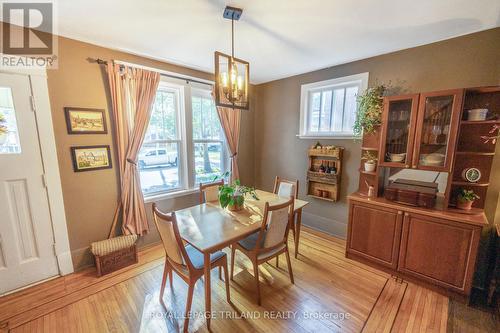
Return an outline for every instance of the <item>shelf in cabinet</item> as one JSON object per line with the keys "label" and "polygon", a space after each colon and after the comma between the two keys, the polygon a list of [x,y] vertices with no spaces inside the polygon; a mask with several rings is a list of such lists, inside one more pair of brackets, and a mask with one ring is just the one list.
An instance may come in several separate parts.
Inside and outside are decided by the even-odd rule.
{"label": "shelf in cabinet", "polygon": [[316,195],[308,194],[309,197],[313,197],[314,198],[323,200],[331,202],[335,202],[336,201],[330,198],[326,198],[317,196]]}
{"label": "shelf in cabinet", "polygon": [[473,125],[490,124],[500,124],[500,120],[493,120],[475,121],[470,121],[462,120],[461,123],[461,125]]}
{"label": "shelf in cabinet", "polygon": [[376,148],[364,147],[362,145],[361,149],[367,151],[377,151],[380,149]]}
{"label": "shelf in cabinet", "polygon": [[484,210],[480,208],[472,208],[469,210],[467,210],[459,209],[452,205],[449,206],[447,210],[449,212],[461,214],[470,215],[480,215],[484,213]]}
{"label": "shelf in cabinet", "polygon": [[490,185],[489,183],[478,183],[463,181],[452,181],[452,185],[467,186],[473,186],[482,187],[486,187]]}
{"label": "shelf in cabinet", "polygon": [[421,145],[426,146],[447,146],[447,144],[445,143],[441,144],[437,143],[421,143]]}
{"label": "shelf in cabinet", "polygon": [[363,174],[373,175],[377,175],[378,174],[377,171],[366,171],[362,169],[359,169],[359,172]]}
{"label": "shelf in cabinet", "polygon": [[484,156],[494,156],[495,154],[495,152],[484,152],[466,151],[457,151],[456,154],[459,155],[467,155]]}

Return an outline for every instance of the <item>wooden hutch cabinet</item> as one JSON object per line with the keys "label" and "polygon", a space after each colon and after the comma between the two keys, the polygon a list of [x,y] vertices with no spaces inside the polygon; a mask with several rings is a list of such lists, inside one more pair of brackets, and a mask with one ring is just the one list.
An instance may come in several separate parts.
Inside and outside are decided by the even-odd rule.
{"label": "wooden hutch cabinet", "polygon": [[[362,150],[377,154],[379,162],[374,172],[365,171],[361,160],[359,190],[349,196],[349,219],[346,256],[389,272],[394,275],[467,296],[471,289],[481,231],[488,224],[483,210],[496,143],[494,137],[500,135],[500,87],[480,87],[407,95],[384,97],[382,123],[377,131],[363,137]],[[384,183],[391,172],[399,169],[414,169],[448,173],[445,193],[440,196],[435,208],[424,208],[406,205],[387,200],[384,196]],[[482,197],[474,203],[472,210],[465,211],[455,208],[457,192],[459,188],[472,189]],[[472,121],[467,118],[468,109],[488,108],[489,119]],[[475,182],[464,180],[464,171],[470,168],[480,169],[481,179]],[[367,197],[368,187],[374,187],[375,196]]]}

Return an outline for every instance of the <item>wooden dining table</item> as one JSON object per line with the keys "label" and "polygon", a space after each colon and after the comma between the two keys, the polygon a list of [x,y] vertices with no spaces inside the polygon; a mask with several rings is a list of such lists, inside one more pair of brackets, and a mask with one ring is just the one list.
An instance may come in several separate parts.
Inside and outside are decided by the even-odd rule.
{"label": "wooden dining table", "polygon": [[[286,202],[289,198],[285,197],[281,197],[276,194],[260,190],[256,190],[259,201],[247,196],[242,210],[235,212],[224,209],[216,202],[201,204],[181,210],[176,211],[177,221],[181,237],[198,250],[203,253],[204,259],[205,301],[205,307],[207,323],[207,327],[210,327],[211,307],[210,254],[220,250],[252,234],[260,229],[264,212],[265,203],[268,202],[272,205]],[[300,230],[302,208],[309,203],[295,198],[294,207],[294,211],[296,215],[295,232],[295,252],[297,255]]]}

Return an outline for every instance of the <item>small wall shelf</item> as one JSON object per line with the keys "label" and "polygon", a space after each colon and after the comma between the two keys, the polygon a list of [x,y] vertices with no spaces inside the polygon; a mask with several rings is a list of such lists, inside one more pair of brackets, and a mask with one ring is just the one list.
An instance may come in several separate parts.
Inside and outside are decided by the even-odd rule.
{"label": "small wall shelf", "polygon": [[[311,197],[332,202],[336,202],[339,197],[341,175],[342,173],[342,162],[343,148],[334,146],[323,146],[316,148],[311,148],[308,150],[309,166],[307,173],[308,189],[307,193]],[[331,172],[320,172],[320,169],[326,169],[325,171],[334,170]]]}

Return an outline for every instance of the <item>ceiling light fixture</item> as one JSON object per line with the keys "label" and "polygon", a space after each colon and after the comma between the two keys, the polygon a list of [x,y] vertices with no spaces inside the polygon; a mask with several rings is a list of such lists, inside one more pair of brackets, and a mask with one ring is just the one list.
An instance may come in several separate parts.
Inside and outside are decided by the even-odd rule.
{"label": "ceiling light fixture", "polygon": [[234,20],[238,21],[242,14],[242,9],[228,6],[225,7],[223,17],[231,20],[231,56],[217,51],[215,53],[215,102],[217,106],[249,110],[249,96],[248,92],[249,82],[249,62],[239,59],[234,57]]}

